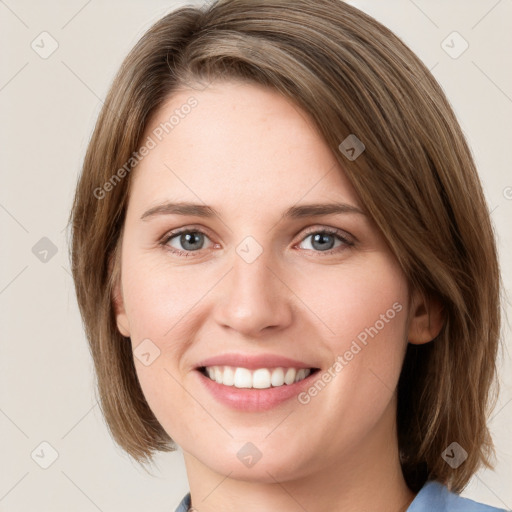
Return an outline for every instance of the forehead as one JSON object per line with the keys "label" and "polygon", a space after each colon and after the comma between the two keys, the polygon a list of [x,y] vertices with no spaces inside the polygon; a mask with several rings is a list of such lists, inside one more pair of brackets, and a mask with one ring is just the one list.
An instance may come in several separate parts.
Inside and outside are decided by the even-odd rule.
{"label": "forehead", "polygon": [[153,146],[134,170],[130,202],[142,207],[163,200],[201,200],[220,209],[229,206],[238,209],[259,204],[268,208],[284,207],[305,199],[343,201],[358,205],[358,199],[337,161],[306,112],[274,90],[260,85],[235,82],[214,82],[204,90],[185,89],[175,92],[153,116],[143,136],[143,143]]}

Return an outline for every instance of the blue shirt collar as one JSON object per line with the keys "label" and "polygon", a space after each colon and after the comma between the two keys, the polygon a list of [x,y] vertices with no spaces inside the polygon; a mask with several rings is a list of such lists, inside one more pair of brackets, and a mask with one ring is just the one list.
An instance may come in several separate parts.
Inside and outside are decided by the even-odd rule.
{"label": "blue shirt collar", "polygon": [[[460,496],[448,490],[446,486],[436,481],[428,481],[421,489],[407,510],[407,512],[506,512],[505,509],[500,509],[488,506]],[[182,500],[175,512],[187,512],[191,504],[191,496],[188,492]]]}

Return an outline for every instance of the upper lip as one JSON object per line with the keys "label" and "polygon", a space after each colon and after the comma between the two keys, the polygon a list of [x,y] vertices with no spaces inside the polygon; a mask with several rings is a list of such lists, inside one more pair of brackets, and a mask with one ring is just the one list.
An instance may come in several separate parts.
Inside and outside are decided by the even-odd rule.
{"label": "upper lip", "polygon": [[274,354],[267,353],[255,355],[231,353],[228,353],[219,355],[200,361],[197,367],[225,366],[240,367],[250,369],[283,367],[290,368],[303,368],[305,369],[316,368],[314,365],[302,362],[294,359]]}

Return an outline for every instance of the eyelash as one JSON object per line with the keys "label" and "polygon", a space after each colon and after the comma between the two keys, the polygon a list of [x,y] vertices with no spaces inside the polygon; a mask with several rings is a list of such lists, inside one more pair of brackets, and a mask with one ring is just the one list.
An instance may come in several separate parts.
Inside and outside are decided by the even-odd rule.
{"label": "eyelash", "polygon": [[[338,252],[340,249],[342,250],[355,245],[353,241],[349,240],[343,231],[333,228],[315,228],[306,232],[304,237],[299,242],[299,244],[311,235],[316,234],[321,234],[334,235],[343,243],[345,247],[340,246],[340,247],[323,251],[316,251],[308,249],[302,249],[316,253],[318,253],[322,258],[322,255],[328,256]],[[202,251],[185,251],[168,246],[169,241],[178,236],[185,233],[199,233],[208,237],[207,233],[200,229],[195,229],[188,228],[169,232],[159,241],[159,244],[172,253],[179,256],[190,257],[193,253]]]}

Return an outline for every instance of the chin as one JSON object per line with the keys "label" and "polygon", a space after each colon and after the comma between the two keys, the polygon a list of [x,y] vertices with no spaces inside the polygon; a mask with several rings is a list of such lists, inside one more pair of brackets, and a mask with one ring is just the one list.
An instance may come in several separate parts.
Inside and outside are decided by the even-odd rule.
{"label": "chin", "polygon": [[[297,479],[307,474],[311,469],[311,465],[307,464],[297,465],[297,459],[295,450],[290,449],[290,453],[281,453],[275,455],[276,449],[267,449],[267,454],[263,448],[259,459],[257,459],[257,452],[247,444],[241,444],[242,449],[238,448],[240,443],[236,443],[237,445],[236,451],[211,454],[207,459],[203,457],[197,459],[203,464],[207,466],[212,471],[229,477],[236,480],[269,484]],[[251,450],[253,450],[253,458],[251,459]]]}

